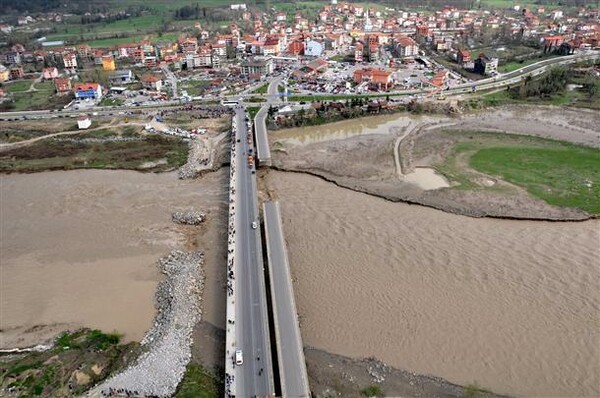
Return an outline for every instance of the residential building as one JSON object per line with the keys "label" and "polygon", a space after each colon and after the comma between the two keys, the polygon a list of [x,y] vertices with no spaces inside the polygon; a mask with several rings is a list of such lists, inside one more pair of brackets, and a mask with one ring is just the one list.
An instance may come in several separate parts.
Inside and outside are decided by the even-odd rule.
{"label": "residential building", "polygon": [[355,62],[363,62],[364,46],[362,42],[357,42],[355,47],[354,58]]}
{"label": "residential building", "polygon": [[304,53],[304,42],[299,40],[294,40],[289,44],[288,48],[288,52],[292,55],[303,55]]}
{"label": "residential building", "polygon": [[8,80],[10,76],[9,71],[4,65],[0,64],[0,83],[4,82]]}
{"label": "residential building", "polygon": [[10,34],[12,30],[12,26],[5,24],[0,24],[0,30],[1,32],[6,34]]}
{"label": "residential building", "polygon": [[71,82],[69,78],[55,78],[54,81],[54,85],[58,96],[63,95],[70,93],[72,89]]}
{"label": "residential building", "polygon": [[322,54],[324,50],[324,46],[321,42],[313,40],[307,40],[306,43],[304,51],[304,55],[307,56],[320,57]]}
{"label": "residential building", "polygon": [[156,67],[158,65],[157,58],[154,56],[144,57],[144,62],[143,62],[145,67],[152,68]]}
{"label": "residential building", "polygon": [[416,42],[412,38],[405,36],[400,36],[394,40],[394,48],[396,52],[399,57],[412,57],[418,55],[419,48]]}
{"label": "residential building", "polygon": [[63,54],[63,63],[65,68],[77,68],[77,62],[76,55],[73,53],[65,53],[67,54]]}
{"label": "residential building", "polygon": [[142,83],[144,88],[151,89],[151,90],[160,91],[162,87],[162,80],[160,76],[155,74],[145,74],[141,76],[141,81]]}
{"label": "residential building", "polygon": [[116,69],[114,56],[110,55],[106,55],[102,57],[102,64],[103,70],[108,71],[113,71]]}
{"label": "residential building", "polygon": [[9,73],[11,79],[13,80],[20,79],[24,77],[24,73],[23,68],[19,66],[15,66],[15,67],[10,68]]}
{"label": "residential building", "polygon": [[273,72],[274,66],[272,57],[265,57],[257,56],[246,60],[242,62],[242,73],[246,74],[250,79],[258,79],[262,76],[265,76]]}
{"label": "residential building", "polygon": [[102,96],[102,88],[100,84],[91,82],[92,83],[79,83],[74,86],[73,90],[76,99],[100,99]]}
{"label": "residential building", "polygon": [[463,50],[458,50],[457,55],[457,61],[459,65],[463,66],[472,62],[470,53],[468,50],[462,49]]}
{"label": "residential building", "polygon": [[43,79],[50,80],[55,78],[59,76],[58,69],[55,67],[47,67],[49,68],[44,68],[42,74]]}
{"label": "residential building", "polygon": [[489,56],[483,53],[480,53],[478,58],[474,62],[474,69],[475,73],[478,73],[484,75],[491,75],[497,73],[498,62],[498,58],[494,56]]}
{"label": "residential building", "polygon": [[190,52],[195,53],[198,49],[198,40],[195,38],[186,38],[184,39],[180,39],[178,42],[180,50],[182,53],[186,53]]}
{"label": "residential building", "polygon": [[387,90],[392,84],[392,72],[382,69],[377,69],[368,68],[364,69],[359,69],[355,70],[353,75],[353,79],[355,83],[360,84],[364,82],[367,82],[375,86],[379,89]]}
{"label": "residential building", "polygon": [[125,70],[118,70],[113,72],[110,76],[110,81],[114,84],[121,84],[126,83],[124,84],[130,83],[133,81],[134,77],[132,72],[129,68]]}
{"label": "residential building", "polygon": [[14,51],[12,51],[4,54],[4,60],[7,64],[11,65],[20,64],[21,62],[21,56],[18,52]]}

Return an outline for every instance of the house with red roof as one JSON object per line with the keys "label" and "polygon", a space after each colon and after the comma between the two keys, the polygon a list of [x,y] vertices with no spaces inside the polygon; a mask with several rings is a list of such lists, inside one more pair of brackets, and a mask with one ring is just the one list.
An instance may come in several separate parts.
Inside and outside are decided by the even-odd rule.
{"label": "house with red roof", "polygon": [[73,92],[76,99],[100,99],[102,96],[102,88],[100,84],[92,82],[88,83],[80,83],[76,84],[73,88]]}
{"label": "house with red roof", "polygon": [[54,85],[58,96],[63,95],[70,93],[72,88],[71,82],[69,78],[55,78],[54,81]]}

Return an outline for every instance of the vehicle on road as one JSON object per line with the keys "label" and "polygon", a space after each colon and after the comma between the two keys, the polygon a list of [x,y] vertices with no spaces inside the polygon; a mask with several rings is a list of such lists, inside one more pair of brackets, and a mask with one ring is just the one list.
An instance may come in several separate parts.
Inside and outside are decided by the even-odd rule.
{"label": "vehicle on road", "polygon": [[251,224],[252,229],[256,229],[258,225],[256,221],[253,221]]}
{"label": "vehicle on road", "polygon": [[249,155],[248,158],[248,164],[249,168],[252,168],[254,161],[253,156]]}
{"label": "vehicle on road", "polygon": [[222,100],[221,103],[221,105],[226,106],[237,106],[239,105],[239,101],[233,100]]}
{"label": "vehicle on road", "polygon": [[239,366],[243,364],[243,355],[242,350],[239,349],[235,351],[235,364]]}

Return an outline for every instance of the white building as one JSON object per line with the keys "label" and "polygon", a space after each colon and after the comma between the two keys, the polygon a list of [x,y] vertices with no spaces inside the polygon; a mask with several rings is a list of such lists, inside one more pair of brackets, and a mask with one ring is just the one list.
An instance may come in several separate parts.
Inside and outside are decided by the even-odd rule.
{"label": "white building", "polygon": [[324,48],[323,44],[320,42],[312,40],[308,40],[305,44],[305,48],[304,52],[306,56],[312,56],[319,57],[322,55]]}
{"label": "white building", "polygon": [[73,53],[68,53],[63,55],[63,59],[64,67],[67,68],[77,68],[77,62],[76,55]]}
{"label": "white building", "polygon": [[78,128],[81,129],[86,129],[90,127],[91,125],[91,121],[89,117],[87,116],[81,116],[78,120]]}

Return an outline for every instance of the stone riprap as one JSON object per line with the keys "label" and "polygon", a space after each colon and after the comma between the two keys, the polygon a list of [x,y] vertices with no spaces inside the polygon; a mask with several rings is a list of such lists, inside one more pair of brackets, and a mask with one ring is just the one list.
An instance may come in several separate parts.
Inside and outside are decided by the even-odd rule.
{"label": "stone riprap", "polygon": [[201,316],[200,302],[204,283],[204,277],[202,269],[203,259],[203,252],[192,252],[174,251],[159,260],[160,269],[168,277],[158,284],[156,296],[157,313],[153,326],[141,342],[144,352],[131,366],[92,389],[87,395],[95,397],[106,396],[171,397],[183,377],[191,357],[192,330],[194,326]]}

